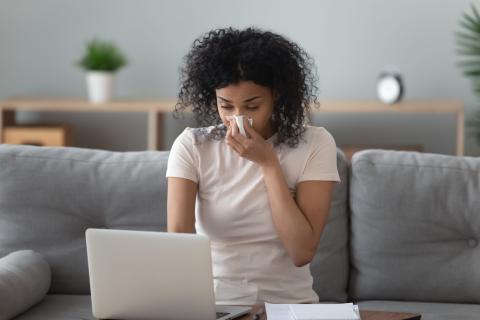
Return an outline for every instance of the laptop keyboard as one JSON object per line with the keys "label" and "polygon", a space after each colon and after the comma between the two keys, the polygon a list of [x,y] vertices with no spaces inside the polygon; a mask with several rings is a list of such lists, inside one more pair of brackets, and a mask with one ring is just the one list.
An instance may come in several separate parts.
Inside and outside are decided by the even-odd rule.
{"label": "laptop keyboard", "polygon": [[220,312],[216,312],[216,319],[223,317],[229,314],[230,313]]}

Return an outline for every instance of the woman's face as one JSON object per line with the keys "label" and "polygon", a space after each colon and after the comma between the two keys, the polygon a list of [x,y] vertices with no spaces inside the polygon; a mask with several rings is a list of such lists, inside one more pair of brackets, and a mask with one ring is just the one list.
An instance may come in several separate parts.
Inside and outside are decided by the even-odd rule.
{"label": "woman's face", "polygon": [[273,112],[273,105],[274,103],[272,90],[268,87],[262,86],[250,81],[241,81],[238,83],[229,85],[223,88],[216,90],[217,104],[218,111],[222,121],[225,125],[229,125],[229,121],[225,117],[236,115],[244,115],[253,119],[253,128],[267,140],[273,133],[271,117]]}

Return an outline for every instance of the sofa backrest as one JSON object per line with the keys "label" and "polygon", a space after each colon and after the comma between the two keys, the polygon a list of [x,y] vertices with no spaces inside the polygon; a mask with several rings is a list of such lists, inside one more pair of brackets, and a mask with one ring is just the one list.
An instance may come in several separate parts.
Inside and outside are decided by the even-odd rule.
{"label": "sofa backrest", "polygon": [[348,296],[349,260],[349,215],[348,202],[349,180],[349,161],[341,150],[337,149],[337,167],[341,181],[334,189],[329,217],[318,246],[316,254],[310,265],[310,267],[314,281],[313,288],[319,296],[320,301],[337,302],[347,302]]}
{"label": "sofa backrest", "polygon": [[90,227],[101,228],[147,230],[166,230],[166,182],[165,177],[167,152],[114,152],[75,148],[59,148],[0,145],[0,257],[16,250],[31,249],[44,255],[50,265],[52,273],[51,293],[83,294],[89,292],[88,270],[86,257],[85,230]]}
{"label": "sofa backrest", "polygon": [[[166,203],[167,185],[165,175],[169,152],[155,151],[129,152],[116,152],[68,147],[64,148],[4,145],[0,145],[0,257],[19,249],[31,249],[44,255],[52,268],[52,284],[49,293],[66,294],[89,294],[88,270],[85,243],[85,229],[90,228],[101,228],[166,231]],[[342,152],[338,151],[338,167],[342,183],[338,184],[334,191],[331,213],[311,268],[314,279],[314,287],[322,300],[346,302],[349,263],[347,198],[348,188],[348,162]]]}
{"label": "sofa backrest", "polygon": [[370,150],[354,154],[352,158],[350,188],[351,225],[351,270],[350,293],[355,300],[397,300],[472,303],[480,303],[480,249],[479,245],[480,231],[480,158],[450,156],[412,152]]}

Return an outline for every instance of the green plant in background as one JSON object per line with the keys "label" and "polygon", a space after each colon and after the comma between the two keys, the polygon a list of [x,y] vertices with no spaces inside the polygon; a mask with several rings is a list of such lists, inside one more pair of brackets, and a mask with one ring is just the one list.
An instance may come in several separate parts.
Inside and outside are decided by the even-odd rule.
{"label": "green plant in background", "polygon": [[79,66],[89,71],[97,71],[114,72],[118,70],[127,64],[127,60],[124,55],[113,43],[96,39],[94,39],[87,42],[85,55],[83,57],[78,63]]}
{"label": "green plant in background", "polygon": [[[462,70],[463,68],[463,74],[471,80],[473,90],[475,95],[480,99],[480,16],[476,8],[472,4],[470,14],[463,13],[459,23],[461,30],[456,33],[456,41],[459,48],[458,53],[464,56],[466,58],[458,64]],[[478,104],[477,108],[470,119],[466,123],[467,127],[470,129],[478,144],[480,145],[480,106]]]}

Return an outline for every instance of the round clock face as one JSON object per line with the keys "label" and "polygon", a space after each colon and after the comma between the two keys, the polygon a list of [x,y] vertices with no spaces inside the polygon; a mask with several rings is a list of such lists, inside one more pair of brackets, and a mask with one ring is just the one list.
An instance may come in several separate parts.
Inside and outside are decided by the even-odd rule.
{"label": "round clock face", "polygon": [[401,85],[396,77],[392,76],[385,76],[380,78],[378,82],[377,88],[377,92],[379,99],[385,103],[393,103],[397,101],[400,97],[401,91]]}

